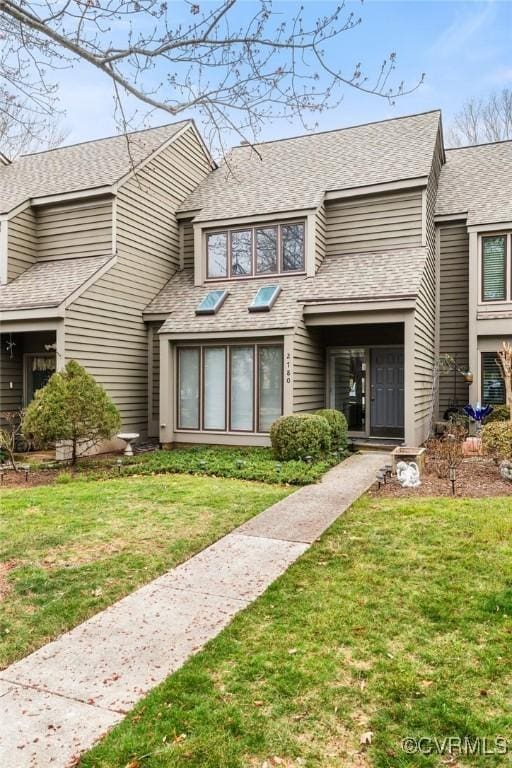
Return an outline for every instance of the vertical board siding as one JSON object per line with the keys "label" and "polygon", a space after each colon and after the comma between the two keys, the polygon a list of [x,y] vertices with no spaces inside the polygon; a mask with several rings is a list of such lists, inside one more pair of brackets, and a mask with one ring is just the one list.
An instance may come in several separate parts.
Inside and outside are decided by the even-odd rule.
{"label": "vertical board siding", "polygon": [[187,221],[179,223],[182,232],[181,236],[182,254],[182,268],[184,269],[193,270],[194,266],[194,231],[192,222]]}
{"label": "vertical board siding", "polygon": [[313,329],[308,329],[302,320],[295,333],[293,345],[293,412],[310,412],[325,407],[325,357],[324,348],[320,340],[319,334]]}
{"label": "vertical board siding", "polygon": [[417,443],[420,444],[427,438],[432,405],[433,370],[436,354],[436,252],[434,216],[441,162],[439,138],[426,190],[426,239],[427,255],[415,308],[414,331],[414,427]]}
{"label": "vertical board siding", "polygon": [[124,429],[148,434],[148,333],[141,313],[179,267],[180,257],[178,224],[175,213],[180,204],[209,172],[209,163],[191,126],[185,132],[120,187],[117,200],[117,243],[118,259],[116,265],[73,303],[66,312],[66,356],[77,360],[87,368],[107,390],[120,410]]}
{"label": "vertical board siding", "polygon": [[[23,407],[23,343],[21,334],[13,334],[12,339],[16,345],[14,348],[12,359],[6,348],[6,345],[10,338],[9,334],[2,334],[0,337],[0,411],[7,411],[18,410]],[[10,384],[12,381],[12,389]]]}
{"label": "vertical board siding", "polygon": [[14,279],[35,263],[36,257],[36,240],[35,217],[32,208],[28,207],[9,220],[8,225],[8,281]]}
{"label": "vertical board siding", "polygon": [[[440,355],[452,355],[461,369],[467,370],[469,365],[469,238],[465,224],[450,226],[441,226],[439,233],[440,255],[440,334],[439,347]],[[468,397],[467,386],[460,375],[456,373],[456,390],[454,394],[454,374],[451,372],[440,376],[439,395],[439,410],[441,418],[456,394],[457,400],[464,400]]]}
{"label": "vertical board siding", "polygon": [[48,259],[58,259],[102,254],[112,252],[112,223],[113,197],[40,207],[36,213],[37,239],[37,258]]}
{"label": "vertical board siding", "polygon": [[326,214],[325,205],[322,204],[317,211],[316,216],[315,248],[315,271],[318,270],[324,258],[326,249]]}
{"label": "vertical board siding", "polygon": [[328,202],[325,207],[326,217],[326,255],[357,252],[365,252],[417,246],[421,245],[422,223],[422,195],[420,189],[406,192],[384,193]]}

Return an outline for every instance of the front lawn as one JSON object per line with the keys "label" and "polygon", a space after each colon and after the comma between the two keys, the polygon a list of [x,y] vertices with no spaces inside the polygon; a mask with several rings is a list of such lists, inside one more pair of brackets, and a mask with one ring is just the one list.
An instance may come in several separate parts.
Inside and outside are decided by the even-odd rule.
{"label": "front lawn", "polygon": [[[407,754],[400,744],[406,737],[452,737],[487,738],[486,750],[491,750],[498,735],[510,739],[510,704],[512,617],[512,509],[510,498],[473,500],[449,499],[377,499],[366,496],[350,509],[311,550],[217,638],[151,694],[103,742],[81,760],[82,768],[178,768],[255,768],[279,766],[386,767],[458,765],[493,766],[509,764],[510,756],[496,754],[465,756],[459,760],[435,754]],[[361,738],[372,743],[361,747]]]}
{"label": "front lawn", "polygon": [[23,656],[184,560],[289,493],[290,489],[256,483],[181,475],[111,479],[96,483],[75,480],[53,486],[0,491],[0,668]]}

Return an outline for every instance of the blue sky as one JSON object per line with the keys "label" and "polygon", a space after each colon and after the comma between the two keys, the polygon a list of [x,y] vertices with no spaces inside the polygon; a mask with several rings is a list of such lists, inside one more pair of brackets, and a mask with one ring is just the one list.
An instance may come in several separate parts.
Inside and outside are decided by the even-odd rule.
{"label": "blue sky", "polygon": [[[357,2],[348,4],[364,20],[360,27],[342,35],[336,45],[336,60],[347,72],[351,72],[355,63],[361,61],[366,72],[376,72],[383,58],[391,51],[396,51],[398,58],[398,76],[409,84],[415,83],[423,71],[426,75],[425,81],[414,94],[400,98],[393,107],[385,100],[349,89],[344,89],[344,99],[338,107],[315,118],[323,130],[438,108],[443,110],[445,129],[454,114],[468,97],[485,95],[504,86],[512,87],[512,2],[495,0],[488,2],[454,2],[443,0],[390,2],[386,0],[367,0],[362,6]],[[113,114],[112,87],[106,78],[86,65],[82,64],[71,71],[62,73],[60,95],[62,107],[66,109],[65,125],[68,131],[67,143],[105,136],[117,132]],[[299,124],[277,123],[266,125],[260,139],[268,139],[304,132]],[[306,14],[311,17],[328,13],[336,4],[319,0],[305,0]],[[297,4],[293,2],[275,3],[276,10],[290,13]],[[154,125],[170,121],[168,115],[155,113],[150,120]],[[251,0],[242,0],[239,12],[243,14],[251,12]]]}

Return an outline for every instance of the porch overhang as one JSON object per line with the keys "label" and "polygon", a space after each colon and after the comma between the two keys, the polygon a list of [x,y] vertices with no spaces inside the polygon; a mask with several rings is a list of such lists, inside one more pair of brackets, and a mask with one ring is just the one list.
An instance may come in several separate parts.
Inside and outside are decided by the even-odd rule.
{"label": "porch overhang", "polygon": [[8,328],[8,326],[16,326],[16,330],[23,330],[27,324],[37,324],[38,328],[41,327],[41,323],[45,321],[52,323],[54,328],[57,321],[63,319],[65,314],[65,309],[63,305],[55,307],[46,307],[27,309],[22,309],[0,312],[0,324],[3,331],[13,331],[13,328]]}
{"label": "porch overhang", "polygon": [[201,341],[206,342],[211,341],[231,339],[263,338],[272,337],[282,337],[286,335],[293,335],[295,332],[295,327],[288,328],[266,329],[240,330],[234,329],[231,331],[217,331],[193,333],[189,332],[177,333],[167,332],[164,330],[158,332],[161,339],[172,342],[187,341]]}
{"label": "porch overhang", "polygon": [[335,302],[330,301],[310,303],[306,304],[303,309],[305,325],[310,326],[341,325],[403,322],[406,316],[413,313],[416,305],[416,297],[412,295],[377,301],[369,301],[364,299],[359,301]]}

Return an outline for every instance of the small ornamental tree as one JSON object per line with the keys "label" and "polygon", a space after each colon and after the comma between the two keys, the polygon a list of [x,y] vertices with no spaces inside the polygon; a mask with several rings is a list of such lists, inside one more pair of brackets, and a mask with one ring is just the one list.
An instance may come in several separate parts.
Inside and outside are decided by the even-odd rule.
{"label": "small ornamental tree", "polygon": [[5,411],[0,413],[0,452],[2,461],[7,458],[13,470],[17,472],[16,453],[18,449],[18,441],[21,436],[22,432],[21,426],[22,422],[22,411]]}
{"label": "small ornamental tree", "polygon": [[509,418],[512,423],[512,345],[504,340],[501,347],[498,351],[498,362],[501,370],[501,374],[505,385],[505,392],[506,404],[509,410]]}
{"label": "small ornamental tree", "polygon": [[82,442],[91,448],[102,440],[111,438],[120,428],[121,420],[118,410],[105,391],[84,368],[71,359],[62,371],[53,374],[46,386],[37,391],[34,399],[27,408],[23,422],[23,432],[26,436],[30,435],[43,444],[54,444],[61,441],[69,442],[71,446],[71,464],[76,465],[79,447]]}

